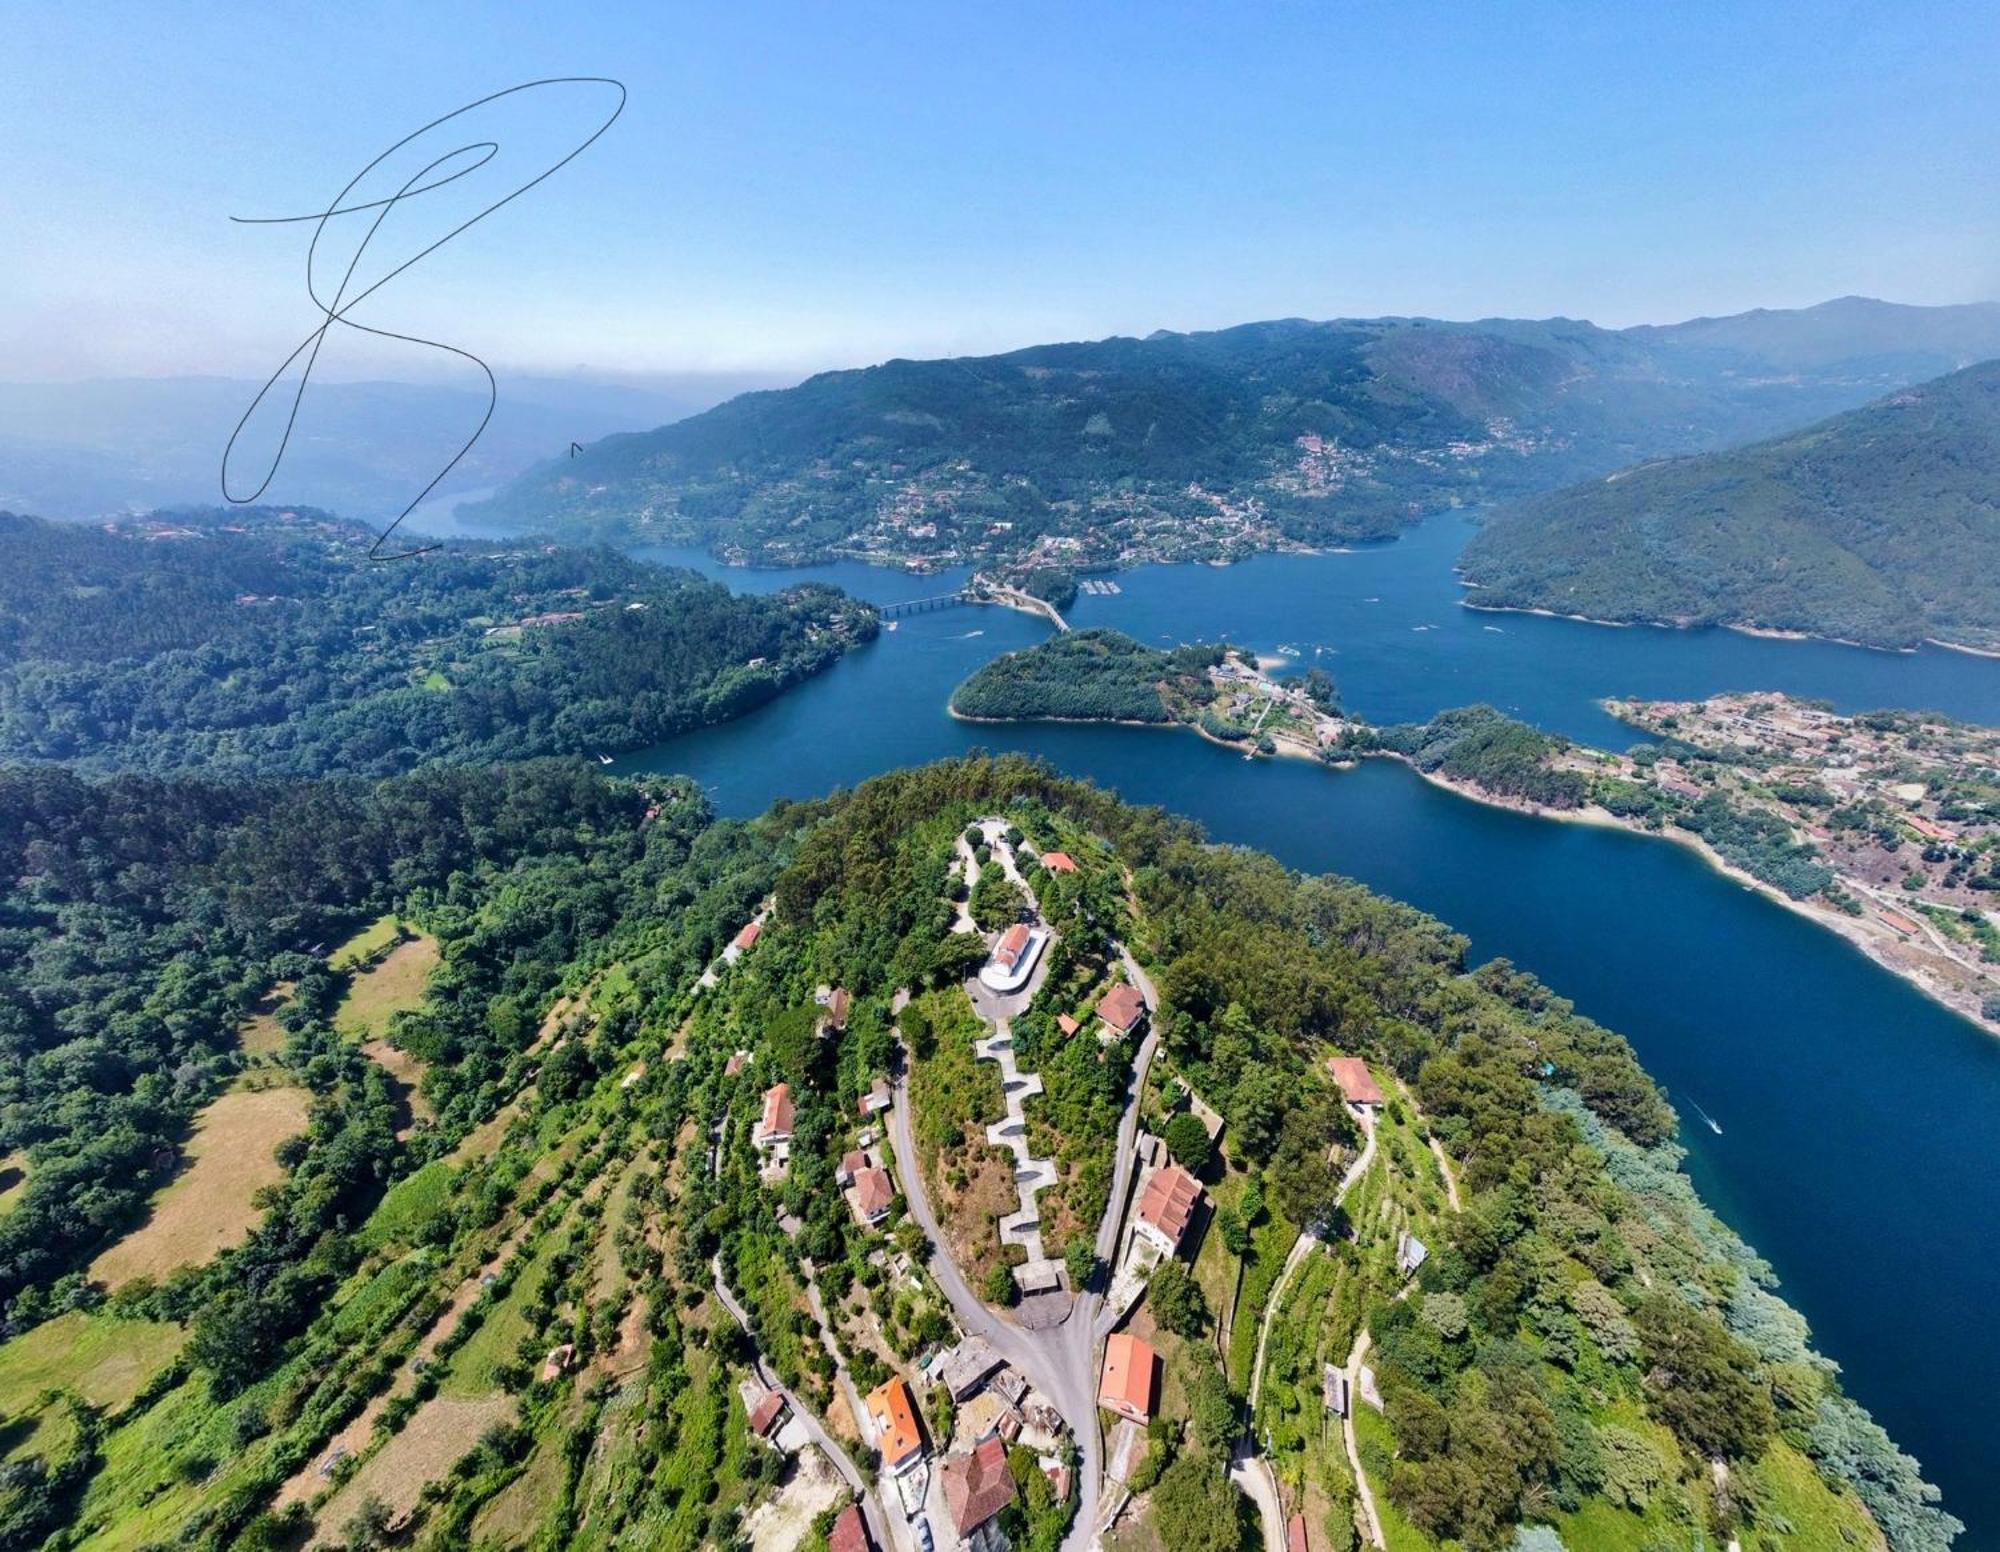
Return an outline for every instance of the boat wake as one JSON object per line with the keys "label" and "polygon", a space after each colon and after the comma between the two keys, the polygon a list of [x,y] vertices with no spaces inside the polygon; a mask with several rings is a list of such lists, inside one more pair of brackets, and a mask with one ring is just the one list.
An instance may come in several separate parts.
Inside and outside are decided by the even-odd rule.
{"label": "boat wake", "polygon": [[1719,1123],[1696,1101],[1688,1095],[1688,1102],[1706,1125],[1717,1135],[1722,1135],[1723,1130]]}

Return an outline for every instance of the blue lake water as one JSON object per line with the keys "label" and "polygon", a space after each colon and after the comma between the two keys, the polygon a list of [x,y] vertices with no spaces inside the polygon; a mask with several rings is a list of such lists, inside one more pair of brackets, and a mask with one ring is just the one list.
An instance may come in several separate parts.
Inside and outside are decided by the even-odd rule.
{"label": "blue lake water", "polygon": [[[2000,1548],[2000,1477],[1989,1465],[2000,1422],[2000,1265],[1991,1234],[2000,1212],[2000,1040],[1931,1003],[1821,928],[1724,879],[1686,849],[1643,837],[1535,819],[1458,799],[1385,762],[1338,774],[1295,760],[1249,762],[1184,732],[1067,726],[966,726],[944,712],[951,687],[994,654],[1043,638],[1043,623],[1000,608],[958,608],[915,616],[816,680],[738,722],[685,737],[621,764],[691,773],[733,814],[975,747],[1032,751],[1070,773],[1198,819],[1217,839],[1261,847],[1298,869],[1339,872],[1432,912],[1470,937],[1475,957],[1509,956],[1628,1038],[1689,1117],[1698,1103],[1724,1127],[1684,1129],[1690,1169],[1707,1200],[1769,1259],[1854,1392],[1945,1489],[1946,1503],[1973,1527],[1961,1546]],[[1231,568],[1151,567],[1119,575],[1121,595],[1078,598],[1072,623],[1115,626],[1148,643],[1226,637],[1265,653],[1285,645],[1334,672],[1346,704],[1376,722],[1419,718],[1479,699],[1549,729],[1620,748],[1632,738],[1594,704],[1602,696],[1688,697],[1732,689],[1783,689],[1845,707],[1925,706],[2000,725],[2000,662],[1936,649],[1901,655],[1708,631],[1626,630],[1464,609],[1450,568],[1470,526],[1442,518],[1396,543],[1343,554],[1263,557]],[[723,569],[698,553],[647,551],[759,591],[810,576],[883,603],[950,591],[962,575],[916,576],[847,564],[788,573]]]}

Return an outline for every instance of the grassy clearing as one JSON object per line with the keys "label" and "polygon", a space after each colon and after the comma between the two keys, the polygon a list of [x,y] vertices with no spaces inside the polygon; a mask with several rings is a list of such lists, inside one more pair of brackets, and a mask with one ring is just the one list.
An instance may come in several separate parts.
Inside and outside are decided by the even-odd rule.
{"label": "grassy clearing", "polygon": [[428,1163],[392,1186],[384,1195],[362,1231],[369,1244],[411,1243],[451,1200],[457,1173],[450,1160],[440,1159]]}
{"label": "grassy clearing", "polygon": [[0,1157],[0,1219],[9,1213],[25,1192],[28,1178],[28,1161],[25,1153],[13,1152]]}
{"label": "grassy clearing", "polygon": [[258,1090],[235,1090],[220,1097],[201,1114],[189,1145],[189,1166],[154,1198],[148,1221],[100,1254],[89,1270],[91,1278],[114,1288],[142,1275],[162,1280],[180,1267],[201,1264],[245,1239],[262,1214],[253,1198],[263,1186],[279,1182],[285,1174],[274,1153],[281,1143],[305,1129],[309,1097],[297,1088],[277,1086]]}
{"label": "grassy clearing", "polygon": [[335,1028],[367,1041],[386,1036],[390,1017],[396,1012],[418,1006],[428,978],[439,962],[439,947],[433,938],[419,935],[396,945],[377,963],[357,973],[335,1016]]}
{"label": "grassy clearing", "polygon": [[11,1415],[27,1410],[44,1390],[58,1386],[74,1390],[93,1406],[112,1411],[126,1404],[176,1356],[186,1336],[178,1325],[72,1312],[58,1317],[0,1345],[0,1413]]}
{"label": "grassy clearing", "polygon": [[372,1455],[325,1505],[317,1518],[322,1536],[337,1534],[369,1496],[386,1504],[393,1522],[413,1511],[426,1484],[443,1478],[460,1459],[474,1449],[488,1429],[511,1422],[515,1403],[506,1395],[471,1399],[439,1395],[424,1404],[411,1417],[404,1428]]}
{"label": "grassy clearing", "polygon": [[348,970],[367,963],[395,942],[401,930],[401,925],[397,917],[392,913],[378,918],[335,949],[328,957],[329,967],[335,970]]}
{"label": "grassy clearing", "polygon": [[272,1057],[283,1050],[287,1034],[275,1016],[290,999],[295,988],[291,981],[280,981],[255,1006],[250,1017],[239,1029],[239,1041],[245,1054],[253,1058]]}
{"label": "grassy clearing", "polygon": [[1885,1543],[1851,1488],[1836,1491],[1827,1484],[1807,1457],[1790,1445],[1779,1440],[1753,1468],[1767,1490],[1766,1516],[1769,1523],[1789,1526],[1786,1535],[1767,1529],[1751,1529],[1742,1536],[1745,1552],[1780,1552],[1784,1549],[1808,1546],[1879,1548]]}
{"label": "grassy clearing", "polygon": [[[1357,1448],[1362,1460],[1389,1552],[1435,1552],[1436,1543],[1405,1519],[1387,1497],[1387,1469],[1378,1469],[1378,1465],[1393,1460],[1394,1452],[1393,1436],[1385,1420],[1369,1406],[1357,1405],[1354,1416]],[[1565,1535],[1565,1544],[1592,1548],[1594,1552],[1605,1544],[1589,1540],[1570,1541]]]}

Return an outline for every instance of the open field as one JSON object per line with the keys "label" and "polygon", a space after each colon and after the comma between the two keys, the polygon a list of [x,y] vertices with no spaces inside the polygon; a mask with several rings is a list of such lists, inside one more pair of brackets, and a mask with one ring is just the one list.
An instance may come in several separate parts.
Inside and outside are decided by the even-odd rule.
{"label": "open field", "polygon": [[56,1317],[0,1345],[0,1411],[11,1415],[27,1409],[44,1390],[54,1387],[73,1388],[87,1403],[111,1411],[130,1401],[178,1353],[186,1334],[174,1324],[71,1313]]}
{"label": "open field", "polygon": [[335,1027],[366,1040],[385,1036],[392,1013],[418,1006],[426,983],[440,956],[435,939],[420,935],[397,945],[378,963],[358,973],[335,1015]]}
{"label": "open field", "polygon": [[235,1090],[220,1097],[201,1114],[188,1148],[189,1166],[155,1196],[149,1220],[97,1256],[88,1275],[114,1288],[143,1275],[161,1279],[183,1266],[201,1264],[244,1239],[261,1215],[253,1200],[260,1187],[280,1181],[285,1174],[274,1153],[281,1143],[305,1129],[309,1097],[299,1088],[275,1087],[256,1090]]}
{"label": "open field", "polygon": [[515,1405],[510,1397],[495,1395],[476,1399],[436,1396],[415,1411],[403,1429],[365,1462],[320,1511],[315,1545],[337,1545],[341,1529],[369,1496],[380,1500],[389,1510],[392,1523],[414,1511],[424,1485],[443,1478],[455,1463],[474,1448],[488,1429],[511,1422]]}

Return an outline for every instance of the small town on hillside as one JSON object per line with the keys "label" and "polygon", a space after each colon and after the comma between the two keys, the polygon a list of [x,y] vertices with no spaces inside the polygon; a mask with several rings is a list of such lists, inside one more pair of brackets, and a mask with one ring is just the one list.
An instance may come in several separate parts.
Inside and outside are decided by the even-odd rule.
{"label": "small town on hillside", "polygon": [[[1160,1470],[1164,1419],[1184,1425],[1191,1374],[1216,1373],[1183,1314],[1198,1279],[1214,1282],[1213,1262],[1244,1253],[1237,1236],[1257,1213],[1239,1173],[1223,1168],[1223,1118],[1161,1056],[1153,982],[1123,944],[1108,942],[1104,974],[1067,979],[1069,947],[1042,902],[1047,891],[1074,889],[1090,863],[1054,846],[1037,850],[1005,816],[989,816],[958,837],[951,865],[959,933],[968,946],[963,996],[972,1061],[997,1069],[1000,1108],[980,1129],[1011,1200],[984,1210],[983,1231],[954,1163],[931,1155],[913,1132],[916,1006],[898,992],[895,1060],[858,1090],[844,1126],[812,1144],[839,1160],[833,1173],[857,1228],[874,1236],[868,1259],[899,1308],[917,1309],[915,1341],[873,1301],[823,1298],[804,1253],[812,1336],[833,1364],[833,1401],[817,1414],[760,1354],[740,1387],[747,1429],[784,1460],[779,1490],[744,1523],[751,1547],[777,1552],[811,1522],[832,1552],[1007,1552],[1019,1545],[1149,1552],[1175,1544],[1147,1510]],[[1054,1033],[1128,1072],[1107,1199],[1097,1221],[1072,1226],[1061,1255],[1044,1238],[1070,1210],[1047,1205],[1074,1187],[1074,1164],[1033,1151],[1052,1135],[1029,1107],[1048,1093],[1042,1072],[1025,1070],[1014,1032],[1033,1009]],[[1450,1167],[1436,1141],[1412,1132],[1402,1091],[1394,1143],[1401,1160],[1423,1159],[1427,1210],[1396,1189],[1376,1201],[1370,1227],[1392,1286],[1408,1292],[1439,1212],[1458,1198]],[[802,1158],[793,1080],[740,1049],[724,1069],[755,1098],[748,1135],[779,1231],[796,1242],[804,1225],[783,1210],[783,1187]],[[1324,1061],[1324,1083],[1354,1142],[1329,1149],[1343,1200],[1379,1159],[1376,1138],[1391,1099],[1361,1057],[1335,1053]],[[1309,1521],[1327,1511],[1314,1492],[1285,1486],[1246,1433],[1229,1471],[1262,1520],[1267,1544],[1305,1552],[1323,1543]],[[1361,1241],[1363,1229],[1329,1220],[1288,1230],[1259,1316],[1236,1336],[1255,1409],[1283,1287],[1333,1233]],[[1344,1358],[1311,1366],[1312,1407],[1356,1462],[1355,1406],[1382,1408],[1364,1331]],[[769,903],[737,932],[704,980],[711,987],[760,945],[771,918]],[[854,1002],[841,986],[815,991],[817,1037],[843,1035]],[[1011,900],[1006,919],[980,926],[984,880]],[[1364,1534],[1384,1546],[1365,1475],[1360,1484]],[[751,1323],[716,1263],[717,1291],[748,1332]],[[730,1141],[718,1131],[709,1157],[718,1172]]]}

